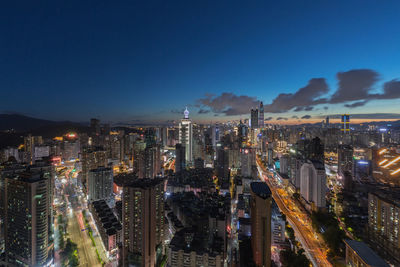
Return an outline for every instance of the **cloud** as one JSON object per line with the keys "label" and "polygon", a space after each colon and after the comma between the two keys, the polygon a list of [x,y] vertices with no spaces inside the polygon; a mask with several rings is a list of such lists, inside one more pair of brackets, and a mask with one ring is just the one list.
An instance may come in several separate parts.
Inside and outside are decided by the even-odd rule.
{"label": "cloud", "polygon": [[339,72],[336,76],[338,80],[338,87],[336,92],[332,96],[329,102],[332,104],[348,102],[350,101],[367,100],[369,97],[369,92],[373,89],[372,86],[377,82],[379,78],[379,74],[373,70],[365,69],[357,69],[344,72]]}
{"label": "cloud", "polygon": [[182,108],[181,110],[177,109],[173,109],[169,111],[174,114],[183,114],[183,110],[184,111]]}
{"label": "cloud", "polygon": [[263,120],[265,121],[269,121],[273,119],[273,117],[268,117]]}
{"label": "cloud", "polygon": [[363,101],[354,102],[351,104],[345,104],[344,106],[348,108],[353,108],[361,106],[363,106],[369,101],[367,100],[361,100]]}
{"label": "cloud", "polygon": [[198,112],[198,114],[206,114],[210,112],[210,110],[200,109]]}
{"label": "cloud", "polygon": [[[363,106],[373,100],[400,99],[400,80],[396,79],[391,80],[384,83],[382,88],[374,88],[380,77],[379,73],[370,69],[354,69],[349,71],[339,72],[336,75],[338,83],[337,88],[332,94],[328,95],[329,91],[325,78],[314,78],[310,79],[307,85],[299,89],[294,93],[281,93],[269,104],[264,104],[264,109],[266,113],[282,113],[290,111],[298,112],[315,110],[315,106],[322,104],[342,104],[347,108],[354,108]],[[236,95],[232,93],[225,92],[220,95],[206,94],[204,98],[197,100],[196,106],[204,110],[209,110],[215,113],[222,114],[229,116],[249,114],[252,107],[258,107],[260,101],[255,97],[240,95]],[[373,91],[380,89],[380,93],[373,93]],[[323,109],[328,111],[328,106],[324,106]]]}
{"label": "cloud", "polygon": [[[380,77],[379,73],[373,70],[367,69],[354,69],[343,72],[339,72],[335,75],[338,81],[338,86],[334,93],[330,96],[322,97],[328,93],[328,87],[324,78],[315,78],[310,80],[307,86],[300,88],[297,92],[289,94],[280,94],[271,103],[264,106],[265,112],[276,113],[282,113],[292,110],[296,112],[306,111],[310,111],[314,109],[316,105],[323,104],[343,104],[348,108],[354,108],[363,106],[372,100],[400,99],[400,80],[394,79],[383,84],[382,93],[370,93],[375,90],[375,86]],[[327,105],[323,109],[328,110]]]}
{"label": "cloud", "polygon": [[278,120],[283,120],[287,121],[289,119],[284,117],[283,117],[279,117],[275,120],[280,121]]}
{"label": "cloud", "polygon": [[[382,120],[389,119],[400,119],[400,113],[361,113],[359,114],[350,114],[350,119],[374,119],[384,119]],[[328,116],[332,119],[341,119],[342,114],[329,114],[331,115],[326,115]],[[321,116],[318,118],[323,118],[326,116]]]}
{"label": "cloud", "polygon": [[291,119],[299,119],[299,117],[295,115],[291,117],[293,118]]}
{"label": "cloud", "polygon": [[305,115],[300,118],[302,119],[309,119],[312,117],[309,115]]}
{"label": "cloud", "polygon": [[204,97],[206,98],[199,99],[198,102],[201,106],[210,108],[214,113],[221,113],[230,116],[236,115],[249,114],[250,108],[254,107],[258,107],[259,102],[256,97],[252,97],[244,95],[237,95],[230,93],[225,92],[218,96],[211,95],[209,94]]}
{"label": "cloud", "polygon": [[294,108],[299,111],[312,108],[311,106],[327,102],[326,99],[321,99],[320,97],[328,92],[328,86],[324,78],[312,78],[305,87],[301,88],[294,94],[290,93],[289,94],[285,93],[280,94],[274,99],[272,103],[268,105],[264,105],[265,112],[274,113],[280,113],[288,111]]}

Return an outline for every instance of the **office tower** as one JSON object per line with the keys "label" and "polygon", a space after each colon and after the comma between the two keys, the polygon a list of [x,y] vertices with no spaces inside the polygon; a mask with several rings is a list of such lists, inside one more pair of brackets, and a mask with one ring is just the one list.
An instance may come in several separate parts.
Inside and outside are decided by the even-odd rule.
{"label": "office tower", "polygon": [[136,179],[127,177],[132,182],[127,182],[123,187],[123,196],[122,200],[123,206],[122,212],[123,232],[123,266],[154,266],[161,260],[163,251],[164,233],[164,180],[160,179]]}
{"label": "office tower", "polygon": [[272,199],[271,192],[269,188],[266,183],[260,182],[252,182],[250,186],[251,188],[251,241],[253,256],[254,261],[256,266],[269,267],[271,266],[271,205]]}
{"label": "office tower", "polygon": [[186,168],[185,151],[185,147],[181,144],[176,144],[175,149],[176,147],[176,153],[175,168],[175,172],[177,173],[185,169]]}
{"label": "office tower", "polygon": [[395,189],[378,189],[368,194],[368,242],[376,252],[377,252],[385,259],[395,266],[400,266],[400,192]]}
{"label": "office tower", "polygon": [[98,200],[109,200],[112,198],[113,186],[113,172],[111,168],[100,167],[95,169],[90,170],[88,176],[87,190],[88,196],[89,201],[92,202]]}
{"label": "office tower", "polygon": [[261,100],[259,107],[259,120],[258,125],[260,128],[264,128],[264,108],[263,103]]}
{"label": "office tower", "polygon": [[228,180],[230,176],[229,159],[228,149],[226,149],[222,147],[218,147],[216,152],[217,157],[216,162],[217,176],[218,178],[224,180],[222,181],[226,181]]}
{"label": "office tower", "polygon": [[144,155],[143,160],[144,158],[144,165],[143,163],[144,169],[144,175],[139,176],[139,178],[153,178],[160,173],[161,169],[161,164],[160,149],[159,145],[155,145],[147,146],[144,151]]}
{"label": "office tower", "polygon": [[133,172],[139,177],[144,177],[145,175],[145,165],[144,167],[145,162],[144,158],[145,154],[146,144],[145,142],[141,140],[137,140],[134,145],[133,150]]}
{"label": "office tower", "polygon": [[185,156],[186,162],[187,164],[192,162],[193,158],[193,127],[192,122],[189,118],[189,112],[187,108],[186,108],[184,112],[184,117],[179,124],[179,143],[185,146],[185,151],[186,155]]}
{"label": "office tower", "polygon": [[305,199],[310,206],[312,210],[323,208],[325,208],[326,200],[325,201],[326,187],[326,180],[325,169],[324,164],[318,161],[306,161],[302,166],[300,170],[300,192],[301,196]]}
{"label": "office tower", "polygon": [[24,137],[24,146],[25,156],[23,160],[22,161],[30,164],[34,163],[34,158],[35,146],[44,144],[43,143],[43,141],[42,136],[32,136],[30,133],[28,136]]}
{"label": "office tower", "polygon": [[90,126],[91,134],[94,135],[98,135],[96,136],[100,135],[100,121],[98,119],[92,118],[90,120]]}
{"label": "office tower", "polygon": [[268,143],[268,166],[272,166],[273,164],[273,143]]}
{"label": "office tower", "polygon": [[343,114],[341,117],[341,132],[344,133],[349,133],[350,131],[350,115],[348,114]]}
{"label": "office tower", "polygon": [[258,109],[251,109],[251,110],[250,127],[254,129],[259,127],[258,122],[259,118],[258,117]]}
{"label": "office tower", "polygon": [[256,158],[255,149],[251,148],[243,148],[241,149],[240,150],[240,157],[241,175],[244,177],[252,177],[252,170],[256,163]]}
{"label": "office tower", "polygon": [[6,262],[11,266],[46,266],[53,260],[52,255],[52,246],[50,246],[49,229],[51,206],[49,194],[50,190],[50,180],[45,178],[41,175],[28,172],[24,172],[5,177],[4,186],[5,199],[4,197],[5,214],[4,218]]}
{"label": "office tower", "polygon": [[325,122],[326,129],[327,127],[328,129],[330,125],[330,121],[329,116],[327,116]]}
{"label": "office tower", "polygon": [[107,152],[101,147],[95,147],[89,148],[85,148],[84,147],[81,155],[82,169],[81,175],[82,183],[85,184],[87,183],[88,174],[90,170],[95,169],[101,167],[107,167]]}
{"label": "office tower", "polygon": [[280,173],[283,174],[288,174],[289,164],[289,155],[285,154],[286,155],[282,155],[279,159],[280,165]]}
{"label": "office tower", "polygon": [[352,173],[353,171],[353,147],[349,145],[342,144],[338,146],[338,174],[343,177],[346,171]]}

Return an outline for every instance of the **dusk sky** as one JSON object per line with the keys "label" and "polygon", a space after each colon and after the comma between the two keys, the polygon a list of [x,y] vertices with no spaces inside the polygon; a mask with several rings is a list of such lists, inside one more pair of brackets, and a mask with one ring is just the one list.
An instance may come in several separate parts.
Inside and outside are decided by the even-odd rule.
{"label": "dusk sky", "polygon": [[180,112],[188,105],[192,119],[204,122],[248,118],[250,108],[263,100],[266,112],[265,117],[272,121],[295,122],[320,121],[324,116],[347,112],[359,119],[399,119],[400,79],[400,1],[342,1],[215,1],[3,1],[0,6],[0,113],[20,113],[34,117],[57,120],[87,121],[91,117],[113,122],[141,120],[175,120],[181,118]]}

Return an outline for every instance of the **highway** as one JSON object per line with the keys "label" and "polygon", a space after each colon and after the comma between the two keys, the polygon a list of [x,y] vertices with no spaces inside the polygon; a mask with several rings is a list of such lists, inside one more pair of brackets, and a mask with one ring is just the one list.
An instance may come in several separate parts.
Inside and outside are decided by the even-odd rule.
{"label": "highway", "polygon": [[281,212],[286,215],[287,220],[294,230],[296,238],[299,240],[303,247],[307,256],[314,266],[333,266],[327,259],[327,247],[318,235],[312,228],[311,221],[307,214],[299,208],[291,197],[273,181],[271,181],[268,177],[274,175],[264,168],[257,158],[257,166],[260,178],[267,183],[271,190],[272,196],[277,204]]}

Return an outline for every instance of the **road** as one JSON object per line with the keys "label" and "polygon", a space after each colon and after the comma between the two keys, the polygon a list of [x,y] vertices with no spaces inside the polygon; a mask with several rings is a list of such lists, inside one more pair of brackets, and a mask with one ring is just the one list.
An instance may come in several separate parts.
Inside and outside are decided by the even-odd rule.
{"label": "road", "polygon": [[68,231],[69,237],[72,241],[78,245],[78,250],[79,256],[80,266],[86,266],[88,267],[95,266],[102,267],[98,260],[96,255],[95,248],[93,247],[90,239],[85,231],[81,231],[81,227],[77,217],[80,215],[73,211],[72,213],[69,213],[68,227]]}
{"label": "road", "polygon": [[295,235],[303,246],[306,254],[314,266],[333,266],[327,259],[327,248],[323,241],[318,236],[312,228],[311,222],[307,214],[299,208],[296,204],[288,195],[285,190],[282,189],[267,177],[273,175],[273,174],[265,169],[258,159],[257,162],[257,167],[261,179],[267,183],[271,190],[272,196],[283,214],[285,214],[289,224],[291,225],[295,232]]}

